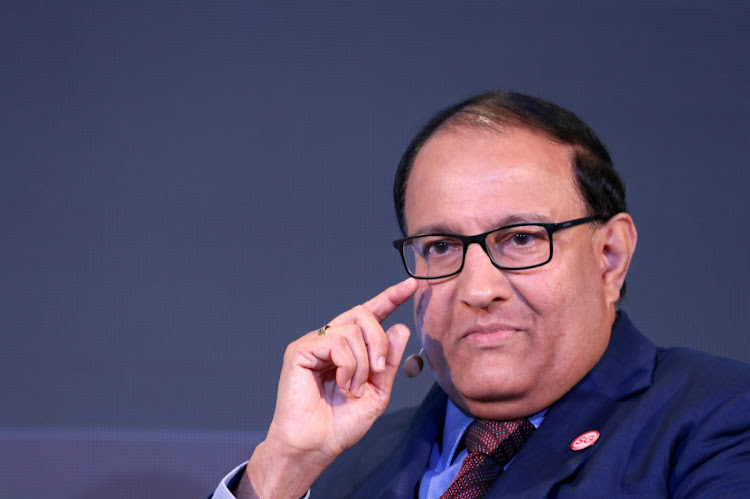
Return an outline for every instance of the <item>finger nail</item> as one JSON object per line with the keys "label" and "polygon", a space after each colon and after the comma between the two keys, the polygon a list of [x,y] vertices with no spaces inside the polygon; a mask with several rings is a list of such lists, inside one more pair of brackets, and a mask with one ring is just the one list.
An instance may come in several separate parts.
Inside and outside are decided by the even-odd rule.
{"label": "finger nail", "polygon": [[365,390],[365,386],[364,384],[360,386],[361,387],[357,390],[356,395],[359,399],[360,398],[364,395]]}
{"label": "finger nail", "polygon": [[376,360],[375,366],[376,370],[381,371],[385,369],[385,364],[386,360],[384,356],[379,356]]}

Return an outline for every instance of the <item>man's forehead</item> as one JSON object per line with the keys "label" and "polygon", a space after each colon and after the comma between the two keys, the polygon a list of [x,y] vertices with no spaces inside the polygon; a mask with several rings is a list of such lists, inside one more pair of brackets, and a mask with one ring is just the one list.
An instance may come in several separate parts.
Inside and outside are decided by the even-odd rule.
{"label": "man's forehead", "polygon": [[452,180],[466,184],[476,183],[480,184],[501,176],[506,179],[521,181],[528,178],[541,182],[549,181],[560,187],[577,186],[575,171],[575,149],[572,145],[560,143],[532,130],[515,128],[494,132],[483,129],[462,127],[439,131],[427,140],[415,157],[406,187],[407,195],[414,182],[445,183],[448,189]]}
{"label": "man's forehead", "polygon": [[[428,166],[436,159],[436,151],[439,151],[438,155],[444,157],[451,156],[454,161],[456,155],[464,155],[476,148],[478,144],[489,144],[495,147],[498,154],[515,154],[517,160],[531,160],[528,164],[536,167],[541,166],[540,158],[555,156],[553,169],[568,174],[574,175],[576,147],[570,144],[562,143],[534,129],[515,127],[491,128],[460,126],[453,126],[448,128],[440,129],[427,139],[415,156],[410,177],[417,166],[421,165],[421,169],[433,170]],[[429,154],[431,161],[424,161]]]}
{"label": "man's forehead", "polygon": [[[405,211],[409,231],[455,227],[462,224],[466,217],[482,214],[481,225],[494,227],[525,221],[550,222],[558,208],[567,211],[565,205],[584,205],[574,172],[574,150],[572,146],[561,144],[535,132],[522,129],[510,129],[499,132],[462,128],[458,130],[442,130],[428,140],[415,159],[406,190]],[[486,210],[490,206],[494,207],[494,212]]]}

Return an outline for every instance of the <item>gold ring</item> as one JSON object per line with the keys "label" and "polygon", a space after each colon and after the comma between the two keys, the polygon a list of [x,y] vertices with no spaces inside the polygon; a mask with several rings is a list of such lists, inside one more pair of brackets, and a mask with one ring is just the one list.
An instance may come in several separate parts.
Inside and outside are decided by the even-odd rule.
{"label": "gold ring", "polygon": [[323,327],[322,327],[317,330],[317,336],[324,336],[325,334],[325,330],[329,328],[330,326],[331,325],[327,325]]}

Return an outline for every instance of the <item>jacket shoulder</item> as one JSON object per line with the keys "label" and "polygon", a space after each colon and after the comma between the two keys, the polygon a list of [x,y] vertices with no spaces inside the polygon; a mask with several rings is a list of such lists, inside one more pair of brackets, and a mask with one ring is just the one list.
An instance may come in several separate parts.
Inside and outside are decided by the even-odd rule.
{"label": "jacket shoulder", "polygon": [[733,392],[745,390],[750,390],[750,365],[739,361],[721,357],[682,347],[657,349],[656,360],[654,371],[654,384],[666,383],[706,390],[710,393],[723,392]]}

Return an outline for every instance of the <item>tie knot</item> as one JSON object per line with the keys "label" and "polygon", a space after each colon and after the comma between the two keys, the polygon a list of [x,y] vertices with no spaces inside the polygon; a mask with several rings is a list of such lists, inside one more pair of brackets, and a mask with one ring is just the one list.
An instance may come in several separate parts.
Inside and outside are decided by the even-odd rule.
{"label": "tie knot", "polygon": [[470,453],[476,453],[489,456],[502,466],[506,465],[519,450],[535,429],[527,418],[511,421],[499,421],[478,419],[473,421],[469,426],[464,437],[466,447]]}

